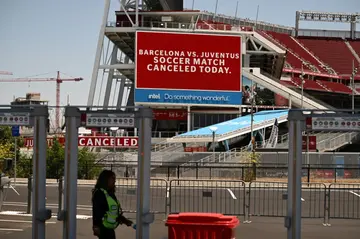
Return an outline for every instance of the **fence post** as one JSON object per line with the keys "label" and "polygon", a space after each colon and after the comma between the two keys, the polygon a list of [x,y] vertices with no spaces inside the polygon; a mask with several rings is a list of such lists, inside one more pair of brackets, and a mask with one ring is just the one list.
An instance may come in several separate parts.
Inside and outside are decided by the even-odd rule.
{"label": "fence post", "polygon": [[[323,226],[331,226],[330,222],[331,214],[331,203],[330,205],[331,199],[331,188],[333,184],[330,184],[327,189],[326,192],[327,200],[325,200],[325,207],[326,211],[325,212],[327,211],[327,223]],[[327,202],[327,206],[326,204]]]}
{"label": "fence post", "polygon": [[180,176],[180,165],[178,165],[177,168],[177,180],[178,178],[177,182],[178,180],[178,186],[180,182],[180,180],[179,182]]}
{"label": "fence post", "polygon": [[199,166],[198,168],[198,163],[196,163],[196,179],[198,179],[198,172]]}
{"label": "fence post", "polygon": [[59,214],[62,210],[62,202],[63,186],[63,177],[61,177],[59,178],[58,193],[58,212]]}
{"label": "fence post", "polygon": [[[246,207],[246,211],[244,212],[245,216],[245,221],[242,223],[246,224],[250,224],[251,223],[250,218],[251,202],[251,190],[252,182],[250,182],[248,187],[248,191],[245,190],[245,198],[247,198],[247,202],[246,204],[246,199],[245,199]],[[246,184],[244,181],[245,187],[246,190]]]}
{"label": "fence post", "polygon": [[308,166],[307,171],[307,182],[310,183],[310,164],[306,165]]}
{"label": "fence post", "polygon": [[32,201],[31,203],[32,193],[32,176],[29,176],[28,179],[28,187],[27,202],[27,214],[30,214],[31,212],[31,205]]}

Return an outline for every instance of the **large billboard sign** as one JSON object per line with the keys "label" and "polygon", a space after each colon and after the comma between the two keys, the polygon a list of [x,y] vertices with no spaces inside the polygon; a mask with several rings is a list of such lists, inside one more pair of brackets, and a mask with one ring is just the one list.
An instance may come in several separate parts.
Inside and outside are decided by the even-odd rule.
{"label": "large billboard sign", "polygon": [[240,105],[242,100],[241,87],[241,36],[208,34],[188,33],[154,32],[137,31],[136,36],[136,56],[135,97],[136,103],[172,104],[213,105]]}

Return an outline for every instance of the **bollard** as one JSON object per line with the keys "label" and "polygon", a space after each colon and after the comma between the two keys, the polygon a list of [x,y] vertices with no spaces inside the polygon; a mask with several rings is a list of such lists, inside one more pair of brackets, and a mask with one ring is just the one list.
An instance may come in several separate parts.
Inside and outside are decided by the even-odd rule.
{"label": "bollard", "polygon": [[31,212],[31,207],[32,191],[32,176],[29,176],[28,181],[28,187],[27,202],[27,214],[30,214]]}

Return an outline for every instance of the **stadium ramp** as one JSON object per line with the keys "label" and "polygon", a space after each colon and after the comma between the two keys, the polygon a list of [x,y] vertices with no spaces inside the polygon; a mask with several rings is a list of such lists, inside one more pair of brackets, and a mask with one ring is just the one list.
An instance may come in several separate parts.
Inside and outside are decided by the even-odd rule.
{"label": "stadium ramp", "polygon": [[[227,121],[209,126],[199,129],[175,136],[167,140],[167,142],[172,143],[198,143],[213,142],[213,137],[211,127],[216,127],[217,129],[215,133],[215,142],[220,142],[236,138],[251,132],[251,114],[246,116],[240,117]],[[271,110],[267,111],[263,111],[253,114],[253,132],[264,128],[273,126],[276,119],[280,123],[287,122],[288,110]]]}
{"label": "stadium ramp", "polygon": [[295,106],[300,107],[303,100],[303,108],[308,109],[334,109],[333,107],[328,105],[313,98],[306,94],[302,94],[293,89],[291,89],[285,86],[278,81],[269,76],[262,72],[261,72],[260,68],[243,68],[242,70],[243,76],[256,83],[287,99],[292,102]]}

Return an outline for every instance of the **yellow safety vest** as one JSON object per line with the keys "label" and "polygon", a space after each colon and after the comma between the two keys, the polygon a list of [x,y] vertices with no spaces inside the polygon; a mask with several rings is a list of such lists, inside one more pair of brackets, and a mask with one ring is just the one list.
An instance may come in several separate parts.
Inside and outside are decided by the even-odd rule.
{"label": "yellow safety vest", "polygon": [[102,189],[100,190],[105,194],[109,210],[108,208],[108,210],[104,216],[103,219],[103,225],[105,228],[112,229],[116,229],[119,224],[117,221],[117,220],[120,215],[121,206],[119,202],[115,200],[114,199],[114,198],[110,196],[106,190]]}

